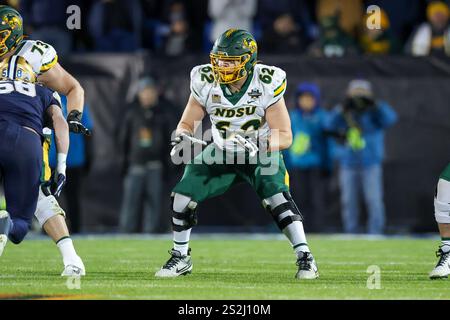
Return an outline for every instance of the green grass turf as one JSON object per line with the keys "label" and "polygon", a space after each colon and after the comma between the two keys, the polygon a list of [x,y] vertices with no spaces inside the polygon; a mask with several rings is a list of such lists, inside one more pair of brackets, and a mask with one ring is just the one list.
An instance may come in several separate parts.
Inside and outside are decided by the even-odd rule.
{"label": "green grass turf", "polygon": [[[59,276],[62,266],[57,248],[50,240],[27,240],[17,247],[9,242],[0,261],[0,297],[37,298],[48,295],[62,298],[85,299],[450,299],[449,280],[429,280],[427,275],[438,259],[433,255],[439,242],[435,239],[387,239],[379,240],[349,239],[321,236],[310,236],[309,242],[319,266],[320,279],[311,281],[299,281],[293,278],[296,272],[295,257],[287,241],[275,239],[251,240],[232,236],[223,239],[195,238],[191,242],[194,267],[192,275],[173,279],[155,279],[154,274],[169,256],[167,250],[171,248],[171,241],[167,239],[138,239],[122,238],[74,239],[75,244],[87,267],[87,276],[81,280],[81,290],[68,290],[63,278]],[[367,267],[375,264],[381,268],[381,290],[371,290],[367,289]]]}

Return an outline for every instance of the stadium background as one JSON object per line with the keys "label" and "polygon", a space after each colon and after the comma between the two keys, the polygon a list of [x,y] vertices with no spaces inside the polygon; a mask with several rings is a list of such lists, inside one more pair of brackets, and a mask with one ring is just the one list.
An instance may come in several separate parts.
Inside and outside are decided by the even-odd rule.
{"label": "stadium background", "polygon": [[[253,20],[260,47],[260,60],[267,64],[279,66],[288,72],[287,103],[292,106],[295,86],[301,81],[308,80],[320,84],[324,108],[329,109],[342,100],[348,81],[356,77],[365,77],[373,83],[377,97],[389,102],[399,115],[398,123],[387,131],[384,179],[387,220],[387,231],[393,233],[434,231],[433,206],[433,193],[438,176],[450,158],[450,109],[448,105],[450,98],[450,59],[444,56],[412,57],[402,51],[396,54],[374,55],[359,54],[340,57],[311,57],[305,49],[294,52],[272,53],[265,48],[261,15],[258,11]],[[94,125],[92,165],[83,182],[81,204],[84,232],[109,232],[117,230],[122,191],[121,156],[117,148],[117,133],[133,95],[135,85],[140,76],[150,74],[157,79],[161,93],[174,103],[174,113],[179,115],[189,94],[189,72],[194,65],[208,62],[208,32],[211,28],[211,20],[208,16],[208,1],[177,1],[185,5],[192,38],[191,47],[180,55],[168,56],[158,45],[162,40],[158,34],[141,33],[140,41],[130,45],[131,38],[125,38],[113,50],[95,44],[95,30],[90,30],[93,9],[99,1],[70,1],[82,8],[82,29],[74,31],[63,30],[70,36],[70,50],[59,50],[61,62],[84,86]],[[198,230],[219,231],[276,231],[272,219],[261,207],[260,202],[248,186],[240,186],[224,195],[201,204]],[[344,3],[352,2],[363,9],[370,4],[378,4],[387,10],[393,25],[407,13],[409,21],[404,23],[398,34],[405,44],[415,26],[424,21],[427,1],[395,1],[395,5],[386,1],[355,1],[338,1]],[[25,22],[29,21],[30,38],[37,37],[45,41],[37,31],[40,26],[39,16],[47,8],[52,8],[53,28],[65,29],[67,3],[63,1],[6,1],[15,3],[24,15]],[[134,26],[139,20],[142,25],[151,30],[167,22],[167,11],[172,1],[126,1],[131,13],[140,5],[142,10],[138,17],[131,15]],[[339,193],[335,170],[329,181],[330,196],[327,205],[328,210],[320,219],[322,232],[337,232],[341,231]],[[181,168],[171,167],[169,176],[163,181],[165,190],[161,231],[169,231],[169,191],[181,173]],[[319,2],[296,1],[303,15],[308,11],[310,20],[299,17],[310,44],[314,42],[308,24],[317,27],[316,6]]]}

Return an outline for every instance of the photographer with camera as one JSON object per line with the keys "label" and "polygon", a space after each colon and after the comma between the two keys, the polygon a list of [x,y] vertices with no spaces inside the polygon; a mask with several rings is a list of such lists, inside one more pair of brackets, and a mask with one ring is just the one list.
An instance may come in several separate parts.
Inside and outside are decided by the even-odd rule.
{"label": "photographer with camera", "polygon": [[361,187],[368,213],[368,234],[382,234],[385,226],[385,214],[383,198],[383,176],[382,164],[384,153],[384,130],[395,123],[397,119],[396,113],[387,103],[375,100],[370,81],[357,79],[349,82],[346,97],[343,103],[336,106],[327,116],[325,122],[326,129],[338,139],[335,156],[339,164],[339,180],[341,191],[342,219],[345,233],[358,233],[359,200]]}

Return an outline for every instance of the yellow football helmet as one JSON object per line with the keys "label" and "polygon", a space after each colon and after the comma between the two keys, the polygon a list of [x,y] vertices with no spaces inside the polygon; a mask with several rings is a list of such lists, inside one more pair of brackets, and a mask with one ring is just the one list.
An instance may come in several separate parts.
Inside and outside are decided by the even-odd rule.
{"label": "yellow football helmet", "polygon": [[9,79],[10,80],[20,80],[25,82],[36,83],[37,79],[36,75],[32,67],[26,60],[26,59],[20,56],[12,56],[0,62],[0,79],[3,80]]}

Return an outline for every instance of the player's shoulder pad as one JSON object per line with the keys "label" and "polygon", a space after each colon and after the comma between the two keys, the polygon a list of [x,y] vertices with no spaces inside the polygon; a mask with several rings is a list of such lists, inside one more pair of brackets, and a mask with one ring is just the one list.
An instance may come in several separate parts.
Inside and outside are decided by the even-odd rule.
{"label": "player's shoulder pad", "polygon": [[21,43],[16,54],[24,57],[33,68],[34,72],[39,75],[49,70],[56,64],[58,60],[58,56],[56,50],[50,45],[44,42],[36,40],[25,40],[22,45]]}
{"label": "player's shoulder pad", "polygon": [[198,65],[193,68],[190,73],[190,85],[191,93],[198,102],[204,106],[207,100],[208,95],[210,91],[214,84],[214,77],[211,64],[205,64],[201,65]]}
{"label": "player's shoulder pad", "polygon": [[268,96],[272,98],[270,102],[273,103],[280,99],[284,94],[286,90],[287,85],[286,72],[282,69],[278,67],[274,66],[270,66],[262,64],[255,64],[255,71],[261,84],[263,85]]}

